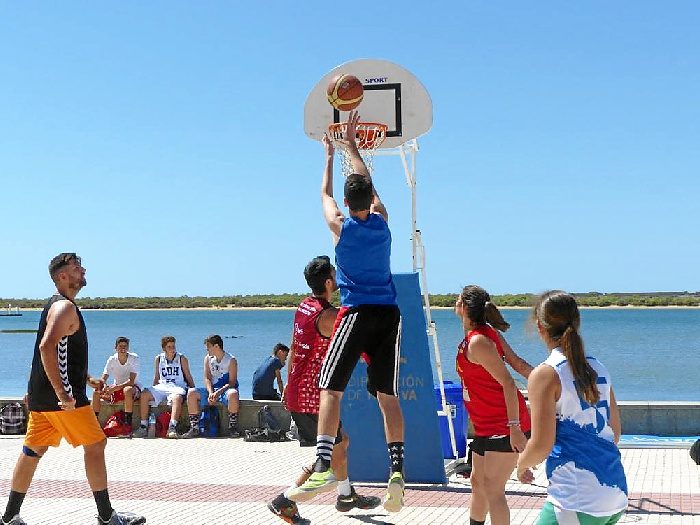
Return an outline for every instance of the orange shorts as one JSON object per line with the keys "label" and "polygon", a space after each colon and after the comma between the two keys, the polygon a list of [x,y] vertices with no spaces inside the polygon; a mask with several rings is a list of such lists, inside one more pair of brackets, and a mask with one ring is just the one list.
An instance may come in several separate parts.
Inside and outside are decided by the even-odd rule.
{"label": "orange shorts", "polygon": [[40,412],[30,411],[24,445],[28,447],[59,446],[62,437],[74,447],[91,445],[107,439],[91,407],[86,406],[70,411],[60,411]]}

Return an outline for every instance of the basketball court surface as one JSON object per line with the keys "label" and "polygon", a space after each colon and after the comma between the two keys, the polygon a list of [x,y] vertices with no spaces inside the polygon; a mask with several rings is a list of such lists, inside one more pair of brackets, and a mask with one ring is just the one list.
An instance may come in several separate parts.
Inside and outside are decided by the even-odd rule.
{"label": "basketball court surface", "polygon": [[[224,439],[169,440],[164,439],[142,440],[110,439],[106,450],[111,496],[116,509],[143,513],[151,525],[181,524],[192,525],[279,525],[285,523],[270,513],[265,504],[298,475],[300,466],[312,462],[314,448],[300,448],[297,442],[277,443],[249,443]],[[622,455],[630,490],[630,507],[620,524],[700,525],[700,468],[693,463],[686,449],[657,449],[622,449]],[[398,514],[389,515],[380,508],[372,511],[351,511],[344,515],[334,510],[335,493],[324,494],[309,504],[300,505],[301,514],[315,525],[408,524],[467,524],[471,489],[468,480],[452,476],[448,485],[407,486],[406,507]],[[57,449],[50,450],[41,462],[24,504],[22,515],[29,525],[67,525],[95,523],[94,499],[84,478],[82,451],[64,444]],[[544,468],[539,468],[535,485],[523,485],[511,478],[506,488],[513,524],[532,524],[544,502]],[[11,473],[21,448],[21,437],[0,437],[0,505],[4,507],[9,490]],[[384,493],[382,486],[357,485],[360,492],[380,496]],[[226,458],[226,468],[217,463]]]}

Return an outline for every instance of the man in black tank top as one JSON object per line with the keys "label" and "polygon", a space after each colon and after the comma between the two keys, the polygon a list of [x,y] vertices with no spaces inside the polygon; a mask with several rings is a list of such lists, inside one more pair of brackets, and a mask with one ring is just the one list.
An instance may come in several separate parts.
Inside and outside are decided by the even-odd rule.
{"label": "man in black tank top", "polygon": [[128,513],[118,513],[112,509],[107,488],[107,478],[104,454],[106,438],[91,408],[86,392],[86,384],[98,389],[103,386],[100,380],[91,378],[88,373],[88,339],[83,318],[74,301],[76,295],[86,285],[85,271],[76,253],[62,253],[52,259],[49,265],[49,272],[58,292],[49,300],[42,313],[38,330],[28,388],[29,417],[27,431],[22,451],[15,468],[6,510],[0,521],[3,525],[26,525],[19,515],[19,511],[40,459],[51,446],[58,446],[63,438],[75,447],[83,445],[87,478],[95,498],[98,511],[98,525],[139,525],[147,522],[144,517]]}

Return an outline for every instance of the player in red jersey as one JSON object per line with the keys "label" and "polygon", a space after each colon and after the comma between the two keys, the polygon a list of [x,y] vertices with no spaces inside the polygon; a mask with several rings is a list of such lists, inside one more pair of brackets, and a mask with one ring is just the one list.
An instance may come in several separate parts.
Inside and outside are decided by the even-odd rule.
{"label": "player in red jersey", "polygon": [[[313,294],[302,301],[295,312],[291,350],[289,356],[288,377],[283,397],[283,403],[290,412],[299,432],[300,446],[316,446],[320,396],[318,378],[322,364],[327,353],[338,310],[329,303],[336,288],[335,269],[327,256],[318,256],[308,263],[304,271],[305,278]],[[350,484],[347,472],[347,450],[350,437],[338,426],[331,462],[338,480],[337,484],[338,494],[336,505],[338,511],[345,512],[353,508],[370,509],[378,506],[382,501],[374,496],[360,496]],[[309,522],[299,515],[297,505],[288,497],[295,493],[298,502],[309,498],[314,494],[305,494],[300,487],[310,476],[314,465],[309,465],[293,485],[267,505],[270,510],[288,523],[304,524]]]}
{"label": "player in red jersey", "polygon": [[462,381],[465,405],[474,426],[476,438],[470,443],[473,465],[471,474],[472,500],[470,511],[470,525],[483,525],[489,513],[492,525],[506,525],[510,523],[510,514],[505,495],[505,485],[516,464],[518,453],[525,448],[530,429],[530,418],[523,395],[519,392],[512,377],[505,365],[509,364],[517,372],[526,378],[534,368],[516,354],[496,330],[505,331],[510,325],[505,321],[485,290],[475,285],[471,285],[464,288],[457,301],[455,311],[462,321],[466,338],[459,344],[456,361],[457,371]]}

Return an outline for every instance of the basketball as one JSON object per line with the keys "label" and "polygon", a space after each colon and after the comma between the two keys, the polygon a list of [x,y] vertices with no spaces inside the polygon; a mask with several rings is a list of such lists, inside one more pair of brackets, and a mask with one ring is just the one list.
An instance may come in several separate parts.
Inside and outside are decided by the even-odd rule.
{"label": "basketball", "polygon": [[362,84],[358,78],[352,75],[346,74],[342,74],[333,78],[330,82],[327,89],[327,95],[329,103],[336,109],[340,111],[349,111],[354,109],[362,102],[364,90]]}

